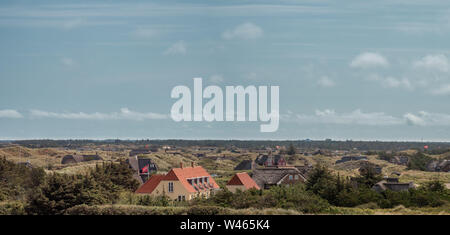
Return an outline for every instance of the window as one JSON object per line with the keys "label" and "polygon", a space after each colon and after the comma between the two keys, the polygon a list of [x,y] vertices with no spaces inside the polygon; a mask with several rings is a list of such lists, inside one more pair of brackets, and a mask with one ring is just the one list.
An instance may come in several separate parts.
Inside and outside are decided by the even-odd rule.
{"label": "window", "polygon": [[294,180],[299,180],[299,176],[297,175],[296,174],[294,178],[296,179]]}
{"label": "window", "polygon": [[181,201],[182,200],[182,196],[180,194],[178,197],[178,201]]}
{"label": "window", "polygon": [[173,186],[173,182],[169,182],[168,185],[168,190],[169,192],[173,192],[174,188]]}
{"label": "window", "polygon": [[293,176],[291,175],[289,175],[289,180],[293,180]]}

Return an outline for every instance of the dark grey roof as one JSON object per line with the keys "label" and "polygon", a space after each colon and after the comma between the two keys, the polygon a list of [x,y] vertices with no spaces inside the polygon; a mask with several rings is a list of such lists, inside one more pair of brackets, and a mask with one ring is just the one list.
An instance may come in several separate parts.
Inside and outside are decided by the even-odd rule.
{"label": "dark grey roof", "polygon": [[[129,157],[126,161],[134,171],[133,177],[137,179],[141,184],[146,182],[149,178],[149,176],[152,172],[156,172],[158,168],[157,167],[157,166],[151,159],[147,158],[139,158],[136,156],[132,156],[134,157]],[[149,169],[148,173],[142,173],[142,168],[143,168],[147,165],[149,165]]]}
{"label": "dark grey roof", "polygon": [[274,185],[279,183],[281,179],[287,175],[288,174],[298,174],[302,176],[306,181],[306,179],[300,171],[299,169],[293,167],[279,168],[275,168],[269,167],[271,168],[263,168],[255,169],[253,172],[252,179],[257,183],[260,188],[264,188],[264,185],[268,184],[269,185]]}
{"label": "dark grey roof", "polygon": [[284,157],[280,155],[273,155],[275,156],[269,155],[265,155],[260,154],[255,160],[255,164],[256,163],[259,165],[264,165],[267,161],[272,159],[273,157],[274,165],[278,165],[278,163],[282,158],[284,161]]}
{"label": "dark grey roof", "polygon": [[251,160],[244,160],[240,162],[234,169],[235,170],[251,170],[252,168],[253,161]]}
{"label": "dark grey roof", "polygon": [[395,192],[401,191],[405,191],[411,189],[409,188],[414,188],[414,184],[412,182],[406,183],[399,183],[397,178],[387,178],[379,182],[372,187],[372,189],[378,192],[381,192],[386,190],[397,191]]}

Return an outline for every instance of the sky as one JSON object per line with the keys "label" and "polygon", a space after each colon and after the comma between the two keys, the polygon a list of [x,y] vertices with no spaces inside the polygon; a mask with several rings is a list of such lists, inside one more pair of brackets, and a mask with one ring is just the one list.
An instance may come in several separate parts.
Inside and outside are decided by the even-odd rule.
{"label": "sky", "polygon": [[[43,1],[1,0],[0,5],[0,139],[75,139],[181,139],[306,139],[424,141],[450,141],[450,1],[423,0],[337,1],[318,0],[302,1],[248,1],[244,0],[164,1]],[[194,77],[203,77],[203,85],[230,86],[279,86],[280,123],[277,132],[263,133],[259,131],[261,122],[176,122],[170,118],[170,110],[176,100],[171,98],[171,90],[179,84],[193,88]]]}

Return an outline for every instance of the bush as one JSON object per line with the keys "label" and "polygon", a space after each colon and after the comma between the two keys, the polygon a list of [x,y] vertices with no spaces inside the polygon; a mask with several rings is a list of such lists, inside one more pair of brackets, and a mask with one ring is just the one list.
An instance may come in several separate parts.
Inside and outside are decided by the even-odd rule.
{"label": "bush", "polygon": [[187,209],[183,207],[153,207],[130,205],[105,205],[101,206],[95,205],[96,206],[82,205],[78,205],[73,207],[66,210],[64,214],[69,215],[182,215],[187,213]]}
{"label": "bush", "polygon": [[293,209],[299,212],[308,213],[319,213],[329,208],[328,202],[311,192],[305,190],[305,186],[301,184],[297,184],[288,186],[284,185],[271,187],[269,190],[259,190],[253,189],[245,191],[237,191],[233,193],[225,189],[217,193],[208,199],[196,199],[190,202],[192,206],[214,206],[239,209],[254,208],[262,209],[267,208],[272,208]]}
{"label": "bush", "polygon": [[408,168],[408,169],[413,170],[417,170],[426,171],[427,169],[427,165],[433,160],[431,157],[427,156],[421,152],[417,152],[417,153],[409,157]]}
{"label": "bush", "polygon": [[45,171],[41,168],[30,168],[23,165],[15,164],[14,162],[6,160],[5,158],[0,158],[0,201],[9,200],[20,200],[25,198],[27,194],[33,190],[37,187],[43,182],[45,177]]}
{"label": "bush", "polygon": [[23,203],[19,201],[13,201],[9,202],[4,202],[0,203],[0,215],[24,215],[26,214]]}

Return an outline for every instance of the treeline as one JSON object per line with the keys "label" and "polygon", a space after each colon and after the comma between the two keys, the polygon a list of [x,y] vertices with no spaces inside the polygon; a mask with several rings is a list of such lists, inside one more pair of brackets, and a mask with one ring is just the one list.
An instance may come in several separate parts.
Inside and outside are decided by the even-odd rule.
{"label": "treeline", "polygon": [[132,172],[127,164],[123,162],[117,163],[104,163],[93,168],[86,174],[71,175],[54,173],[46,174],[42,168],[29,168],[18,165],[4,159],[0,160],[0,201],[4,201],[0,207],[0,213],[9,214],[41,214],[45,215],[64,214],[66,209],[79,205],[98,205],[115,203],[120,197],[120,193],[124,191],[135,191],[139,184],[132,176]]}
{"label": "treeline", "polygon": [[[384,160],[389,162],[396,156],[404,156],[408,158],[408,161],[407,166],[409,170],[415,170],[428,171],[427,167],[432,161],[437,160],[425,154],[438,154],[447,153],[444,151],[419,151],[414,154],[409,154],[400,152],[398,153],[395,152],[387,153],[383,151],[379,151],[381,152],[370,152],[370,154],[377,154],[379,159]],[[447,156],[442,159],[450,159],[450,156]]]}
{"label": "treeline", "polygon": [[409,149],[415,149],[422,150],[425,145],[429,146],[427,151],[439,153],[449,151],[450,147],[450,143],[444,142],[395,142],[373,141],[353,141],[349,140],[345,141],[321,140],[286,140],[282,141],[268,140],[183,140],[179,139],[159,140],[141,139],[143,140],[121,140],[117,139],[113,140],[58,140],[42,139],[44,140],[25,140],[11,141],[11,143],[18,144],[22,146],[33,148],[52,147],[57,147],[76,148],[88,145],[121,144],[122,145],[142,146],[149,145],[160,146],[167,145],[183,147],[196,146],[206,146],[228,148],[234,147],[243,148],[262,149],[267,147],[286,146],[292,145],[296,148],[305,149],[319,149],[342,150],[351,150],[355,148],[364,151],[388,151],[386,150],[399,151]]}

